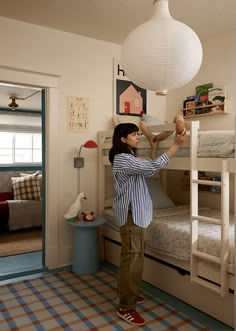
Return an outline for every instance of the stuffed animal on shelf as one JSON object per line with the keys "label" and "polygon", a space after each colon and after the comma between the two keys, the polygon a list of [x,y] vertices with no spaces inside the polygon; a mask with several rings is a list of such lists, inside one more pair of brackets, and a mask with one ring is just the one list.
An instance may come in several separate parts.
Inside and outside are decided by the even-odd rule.
{"label": "stuffed animal on shelf", "polygon": [[95,221],[94,220],[94,212],[90,211],[92,212],[81,212],[82,217],[83,215],[83,220],[87,222]]}
{"label": "stuffed animal on shelf", "polygon": [[77,217],[79,212],[81,209],[81,201],[82,199],[86,200],[87,198],[84,192],[80,192],[78,196],[74,203],[70,206],[68,210],[64,216],[65,219],[69,221],[75,221],[76,217]]}

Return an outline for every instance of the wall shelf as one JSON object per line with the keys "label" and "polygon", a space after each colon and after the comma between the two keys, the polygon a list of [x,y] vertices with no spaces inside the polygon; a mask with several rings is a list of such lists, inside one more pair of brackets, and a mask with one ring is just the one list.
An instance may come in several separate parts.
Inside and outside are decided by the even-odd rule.
{"label": "wall shelf", "polygon": [[[181,110],[183,113],[184,118],[195,117],[205,116],[218,115],[223,115],[228,114],[225,110],[225,103],[221,102],[223,103],[217,104],[210,104],[199,106],[183,108]],[[206,111],[201,113],[201,109],[207,110]],[[200,110],[200,111],[196,113],[196,110]],[[214,110],[212,110],[212,108],[217,108]]]}
{"label": "wall shelf", "polygon": [[216,111],[218,112],[214,112],[199,114],[185,115],[182,117],[187,118],[188,118],[195,117],[193,118],[198,117],[208,116],[217,115],[227,115],[229,114],[223,111]]}

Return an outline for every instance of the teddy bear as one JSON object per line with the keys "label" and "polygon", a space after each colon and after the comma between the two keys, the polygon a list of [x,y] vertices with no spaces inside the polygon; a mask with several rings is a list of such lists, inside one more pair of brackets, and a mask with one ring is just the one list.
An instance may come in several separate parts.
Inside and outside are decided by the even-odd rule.
{"label": "teddy bear", "polygon": [[90,211],[92,212],[82,212],[81,214],[83,218],[83,220],[88,222],[93,221],[94,221],[94,212]]}

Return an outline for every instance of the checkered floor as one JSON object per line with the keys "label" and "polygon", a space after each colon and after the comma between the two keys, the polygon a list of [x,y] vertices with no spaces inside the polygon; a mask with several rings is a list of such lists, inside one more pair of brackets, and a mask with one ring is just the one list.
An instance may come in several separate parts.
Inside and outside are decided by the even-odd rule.
{"label": "checkered floor", "polygon": [[29,279],[0,286],[0,331],[6,331],[10,330],[19,331],[57,331],[61,330],[68,331],[79,331],[88,330],[92,331],[133,330],[157,331],[168,330],[194,331],[195,330],[209,330],[173,307],[168,305],[156,298],[144,293],[147,298],[144,304],[137,305],[137,309],[146,320],[146,326],[140,328],[128,324],[116,316],[116,305],[114,301],[115,297],[116,277],[112,271],[108,270],[101,270],[95,275],[86,275],[76,276],[70,271],[64,271],[53,274],[46,275],[38,278]]}

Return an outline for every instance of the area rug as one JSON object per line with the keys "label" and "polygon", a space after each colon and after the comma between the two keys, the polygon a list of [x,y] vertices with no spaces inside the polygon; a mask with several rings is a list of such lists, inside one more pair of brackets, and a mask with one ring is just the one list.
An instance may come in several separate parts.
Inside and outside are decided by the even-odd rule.
{"label": "area rug", "polygon": [[133,326],[120,319],[116,314],[115,293],[116,281],[115,274],[108,270],[102,270],[94,275],[86,275],[76,276],[70,271],[64,271],[54,274],[50,274],[37,278],[29,279],[0,286],[0,331],[57,331],[61,330],[68,331],[81,331],[88,330],[92,331],[133,330],[156,331],[178,330],[182,331],[207,330],[203,325],[201,325],[173,307],[146,293],[142,293],[146,296],[145,304],[137,304],[137,309],[146,320],[146,325],[142,327]]}
{"label": "area rug", "polygon": [[0,233],[0,257],[15,255],[20,254],[33,252],[37,251],[42,250],[42,231],[40,230],[34,230],[36,231],[18,232]]}

